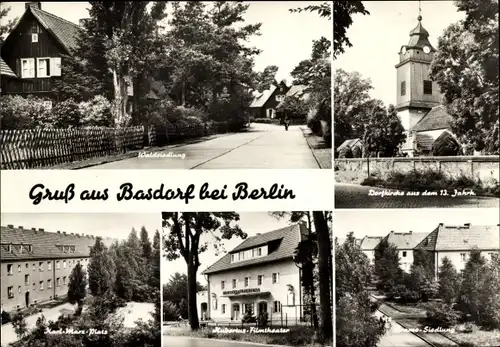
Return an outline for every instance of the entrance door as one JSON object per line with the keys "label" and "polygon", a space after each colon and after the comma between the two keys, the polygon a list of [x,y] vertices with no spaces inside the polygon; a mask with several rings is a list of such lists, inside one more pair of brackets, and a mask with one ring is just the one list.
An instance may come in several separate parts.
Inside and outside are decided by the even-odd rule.
{"label": "entrance door", "polygon": [[238,320],[240,316],[240,305],[236,303],[237,304],[233,304],[233,320]]}
{"label": "entrance door", "polygon": [[260,316],[260,313],[267,312],[267,302],[260,302],[258,305],[258,313]]}
{"label": "entrance door", "polygon": [[201,316],[202,320],[206,320],[207,317],[206,317],[208,309],[208,304],[206,302],[202,302],[204,303],[201,303]]}
{"label": "entrance door", "polygon": [[27,292],[25,294],[25,301],[26,307],[29,307],[30,300],[29,295],[31,293]]}

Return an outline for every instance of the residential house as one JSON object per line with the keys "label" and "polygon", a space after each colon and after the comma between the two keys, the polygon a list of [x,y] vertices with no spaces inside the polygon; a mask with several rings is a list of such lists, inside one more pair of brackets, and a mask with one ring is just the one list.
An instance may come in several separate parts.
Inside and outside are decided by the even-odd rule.
{"label": "residential house", "polygon": [[360,244],[359,244],[362,251],[368,258],[370,262],[370,264],[374,264],[375,256],[375,249],[382,239],[382,237],[376,236],[365,236],[365,237],[361,239]]}
{"label": "residential house", "polygon": [[248,238],[201,273],[207,278],[207,291],[198,293],[198,311],[199,317],[208,317],[217,321],[236,321],[241,320],[247,310],[251,310],[255,316],[267,311],[269,319],[278,320],[298,320],[303,317],[303,290],[301,284],[301,271],[294,261],[294,251],[300,241],[307,237],[307,227],[300,222],[287,227]]}
{"label": "residential house", "polygon": [[[304,102],[308,101],[311,95],[307,91],[307,86],[303,85],[292,85],[288,90],[284,97],[278,104],[276,107],[277,118],[283,119],[288,116],[290,118],[295,118],[296,115],[287,114],[282,108],[286,99],[291,97],[295,97]],[[304,119],[305,117],[307,115],[304,115]]]}
{"label": "residential house", "polygon": [[[68,55],[77,45],[77,39],[80,29],[78,25],[42,10],[41,2],[26,2],[25,11],[3,43],[1,53],[2,59],[17,78],[11,78],[6,83],[2,83],[2,94],[34,95],[40,97],[57,98],[52,91],[55,80],[61,77],[62,55]],[[2,79],[7,75],[2,68]]]}
{"label": "residential house", "polygon": [[290,88],[282,80],[277,86],[273,85],[266,90],[262,92],[256,92],[253,100],[249,107],[250,111],[251,117],[255,119],[260,118],[264,118],[273,119],[277,117],[276,113],[278,104],[284,100],[286,95]]}
{"label": "residential house", "polygon": [[[400,261],[400,265],[402,269],[406,272],[410,272],[411,264],[412,266],[414,258],[413,249],[430,233],[414,233],[411,231],[407,233],[398,233],[391,231],[388,235],[383,238],[380,242],[387,240],[388,243],[393,245],[397,248]],[[376,249],[379,247],[380,243],[374,248]]]}
{"label": "residential house", "polygon": [[439,268],[442,264],[443,258],[447,257],[459,272],[464,269],[470,253],[472,249],[479,249],[484,256],[489,260],[493,254],[500,254],[500,225],[492,226],[488,226],[465,224],[462,226],[449,226],[441,223],[414,248],[428,251],[432,253],[434,264],[434,272],[437,279]]}
{"label": "residential house", "polygon": [[361,139],[359,138],[355,138],[353,139],[349,139],[344,141],[336,150],[337,153],[346,149],[350,149],[351,151],[352,152],[355,148],[359,148],[361,154],[363,150],[363,143]]}
{"label": "residential house", "polygon": [[[0,269],[1,281],[1,310],[9,312],[66,296],[68,291],[69,279],[73,268],[80,263],[85,270],[89,262],[90,254],[90,247],[95,244],[95,237],[90,235],[67,233],[63,231],[48,232],[43,229],[24,229],[21,225],[17,228],[11,225],[1,227]],[[105,237],[103,243],[110,245],[114,240]]]}

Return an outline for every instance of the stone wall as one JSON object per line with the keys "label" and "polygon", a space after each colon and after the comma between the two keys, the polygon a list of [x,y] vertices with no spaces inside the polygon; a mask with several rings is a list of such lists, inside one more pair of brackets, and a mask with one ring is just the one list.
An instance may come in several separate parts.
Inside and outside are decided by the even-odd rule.
{"label": "stone wall", "polygon": [[432,169],[440,171],[452,176],[456,176],[463,174],[469,177],[479,178],[483,182],[493,180],[500,181],[500,169],[499,165],[500,161],[500,156],[459,156],[437,157],[403,157],[381,158],[363,158],[335,159],[334,165],[335,170],[344,171],[361,171],[365,173],[376,174],[382,178],[391,171],[407,172],[413,170],[419,170]]}

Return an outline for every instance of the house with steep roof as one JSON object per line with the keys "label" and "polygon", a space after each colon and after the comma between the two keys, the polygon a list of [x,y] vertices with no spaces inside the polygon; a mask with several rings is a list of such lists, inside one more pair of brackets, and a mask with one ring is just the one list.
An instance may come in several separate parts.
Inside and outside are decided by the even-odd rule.
{"label": "house with steep roof", "polygon": [[424,116],[411,130],[414,148],[421,155],[432,155],[432,145],[437,139],[445,133],[448,133],[455,138],[451,130],[451,125],[452,117],[443,105],[439,105],[434,107],[428,112]]}
{"label": "house with steep roof", "polygon": [[272,119],[276,118],[277,114],[276,113],[278,104],[284,100],[286,95],[290,88],[283,81],[276,85],[272,85],[267,89],[261,92],[256,91],[254,94],[254,98],[249,107],[250,111],[250,114],[253,119],[264,118]]}
{"label": "house with steep roof", "polygon": [[346,149],[350,149],[351,151],[355,148],[358,148],[361,152],[362,154],[363,148],[363,143],[361,139],[359,138],[355,138],[353,139],[349,139],[344,141],[336,150],[337,154],[338,153],[342,150]]}
{"label": "house with steep roof", "polygon": [[414,249],[420,249],[431,252],[433,258],[435,275],[437,279],[439,268],[442,264],[443,259],[447,257],[459,272],[464,269],[470,253],[474,249],[478,249],[487,259],[491,259],[492,255],[500,253],[500,225],[491,226],[465,224],[459,226],[445,225],[441,222],[437,227],[420,242]]}
{"label": "house with steep roof", "polygon": [[365,236],[365,237],[361,239],[359,245],[362,251],[368,258],[370,262],[370,264],[374,264],[375,256],[375,249],[382,239],[382,237],[378,236]]}
{"label": "house with steep roof", "polygon": [[[97,237],[90,235],[68,233],[64,231],[50,232],[40,228],[25,229],[22,225],[16,228],[12,225],[1,226],[0,268],[1,282],[1,310],[9,312],[66,296],[68,291],[69,275],[78,262],[85,269],[89,263],[90,249],[95,243]],[[102,238],[103,244],[109,246],[116,240],[109,238]]]}
{"label": "house with steep roof", "polygon": [[61,78],[62,55],[71,55],[72,50],[77,46],[77,39],[81,28],[76,24],[42,10],[41,2],[26,2],[25,11],[3,43],[1,51],[2,65],[1,75],[2,83],[2,94],[34,95],[53,99],[57,98],[52,92],[54,80]]}
{"label": "house with steep roof", "polygon": [[199,317],[204,317],[219,321],[239,321],[249,309],[256,317],[262,312],[267,312],[269,319],[278,320],[282,319],[299,320],[303,315],[303,290],[301,284],[301,271],[294,261],[294,252],[299,242],[307,237],[308,233],[306,226],[300,222],[287,227],[250,237],[243,242],[206,269],[202,273],[207,279],[207,291],[198,293],[198,311]]}
{"label": "house with steep roof", "polygon": [[406,272],[410,272],[411,265],[413,264],[414,258],[413,249],[430,233],[414,233],[411,231],[407,233],[399,233],[392,231],[390,233],[380,240],[379,244],[375,248],[376,250],[379,246],[381,242],[387,240],[388,243],[393,245],[397,248],[400,261],[400,265],[402,270]]}

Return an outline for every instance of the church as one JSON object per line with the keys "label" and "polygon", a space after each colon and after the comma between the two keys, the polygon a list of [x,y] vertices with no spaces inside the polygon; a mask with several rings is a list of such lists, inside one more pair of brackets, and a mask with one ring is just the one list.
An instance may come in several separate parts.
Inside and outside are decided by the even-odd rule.
{"label": "church", "polygon": [[426,155],[432,155],[432,144],[445,133],[452,134],[450,125],[452,118],[441,104],[441,95],[437,83],[431,80],[429,71],[431,62],[437,50],[432,45],[429,40],[429,34],[422,24],[422,16],[419,14],[417,26],[409,33],[410,39],[407,45],[401,46],[399,53],[399,63],[395,66],[397,71],[397,91],[396,108],[398,115],[405,130],[406,140],[402,145],[401,152],[411,157]]}

